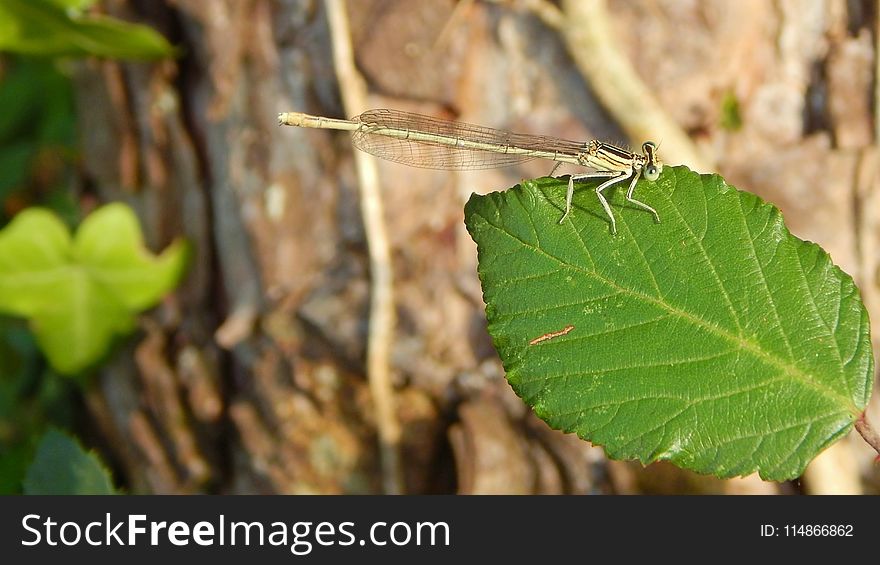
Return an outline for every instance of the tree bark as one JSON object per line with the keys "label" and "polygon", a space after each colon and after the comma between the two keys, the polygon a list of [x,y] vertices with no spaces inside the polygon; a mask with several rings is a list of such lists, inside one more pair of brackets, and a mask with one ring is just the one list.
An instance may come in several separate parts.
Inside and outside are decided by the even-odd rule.
{"label": "tree bark", "polygon": [[[344,115],[324,1],[214,0],[126,1],[104,2],[111,15],[152,25],[184,50],[181,59],[150,64],[87,61],[76,69],[84,201],[125,201],[137,210],[154,251],[183,234],[196,249],[187,279],[177,292],[142,320],[140,333],[120,348],[87,396],[87,405],[127,489],[137,493],[374,493],[383,491],[374,394],[368,385],[367,354],[375,264],[371,267],[351,147],[344,134],[276,127],[277,112],[298,111],[338,117]],[[660,121],[682,129],[732,182],[780,204],[794,233],[821,243],[860,284],[874,319],[880,319],[877,278],[878,196],[870,91],[876,54],[865,21],[853,24],[830,3],[806,11],[787,1],[775,12],[760,2],[607,3],[616,46],[667,114]],[[600,448],[548,429],[510,391],[486,331],[473,244],[464,229],[462,207],[468,193],[508,187],[521,178],[548,174],[550,168],[533,162],[509,171],[454,173],[417,170],[382,162],[378,166],[397,318],[389,344],[403,492],[520,492],[524,493],[663,492],[680,483],[682,492],[779,490],[718,481],[661,466],[646,470],[627,464],[608,465]],[[580,75],[564,33],[548,25],[567,14],[541,18],[515,3],[369,1],[347,2],[356,68],[366,79],[369,105],[430,113],[503,128],[577,139],[620,139],[622,120],[593,96],[596,78]],[[745,121],[738,132],[719,128],[721,101],[732,92]],[[811,106],[817,88],[825,88],[827,115]],[[799,193],[821,176],[834,191]],[[871,479],[849,464],[853,487]]]}

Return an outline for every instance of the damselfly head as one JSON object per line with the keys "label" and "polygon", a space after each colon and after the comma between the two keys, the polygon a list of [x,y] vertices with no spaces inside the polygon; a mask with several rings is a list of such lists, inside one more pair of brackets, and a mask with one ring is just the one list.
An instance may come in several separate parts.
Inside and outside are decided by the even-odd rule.
{"label": "damselfly head", "polygon": [[643,167],[643,174],[646,179],[650,181],[656,181],[659,177],[662,170],[662,164],[657,155],[657,145],[652,142],[648,141],[642,144],[643,154],[645,158],[645,163]]}

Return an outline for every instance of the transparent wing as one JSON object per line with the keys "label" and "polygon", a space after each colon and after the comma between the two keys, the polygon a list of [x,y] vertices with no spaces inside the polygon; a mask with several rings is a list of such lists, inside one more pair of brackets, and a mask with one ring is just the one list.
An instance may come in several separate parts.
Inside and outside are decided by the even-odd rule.
{"label": "transparent wing", "polygon": [[[387,160],[422,168],[452,170],[467,170],[505,167],[540,157],[547,158],[547,151],[573,156],[583,151],[585,144],[546,136],[514,133],[483,126],[434,118],[429,116],[389,109],[369,110],[351,120],[363,125],[354,132],[352,139],[354,146],[363,151]],[[460,147],[460,141],[482,144],[483,148]],[[505,152],[505,148],[514,148],[518,152]],[[417,139],[408,138],[408,133],[413,134]]]}

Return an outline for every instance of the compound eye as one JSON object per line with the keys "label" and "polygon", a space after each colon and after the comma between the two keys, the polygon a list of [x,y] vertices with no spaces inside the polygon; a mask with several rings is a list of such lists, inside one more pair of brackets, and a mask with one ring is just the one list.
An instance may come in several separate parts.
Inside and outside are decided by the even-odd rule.
{"label": "compound eye", "polygon": [[652,165],[647,165],[644,169],[644,175],[647,180],[651,181],[655,181],[659,178],[660,174],[659,168],[655,165],[651,164]]}

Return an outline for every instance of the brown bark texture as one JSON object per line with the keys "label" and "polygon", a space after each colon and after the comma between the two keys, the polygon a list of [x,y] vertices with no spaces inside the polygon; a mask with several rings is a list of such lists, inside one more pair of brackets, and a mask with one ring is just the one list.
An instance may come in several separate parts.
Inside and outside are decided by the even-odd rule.
{"label": "brown bark texture", "polygon": [[[392,418],[398,430],[396,479],[382,457],[376,395],[367,368],[375,278],[353,151],[346,133],[277,127],[277,112],[296,111],[343,118],[369,108],[396,108],[511,130],[576,139],[628,140],[640,118],[613,105],[640,95],[591,69],[580,19],[585,5],[601,16],[603,36],[628,63],[667,130],[652,134],[655,140],[671,139],[664,160],[722,173],[730,183],[778,205],[795,235],[820,243],[857,282],[873,319],[880,320],[880,198],[876,141],[877,12],[873,2],[618,0],[599,2],[363,0],[344,2],[355,69],[363,78],[365,108],[350,108],[335,56],[328,2],[313,0],[113,0],[101,4],[110,15],[152,26],[184,50],[181,58],[150,64],[89,61],[79,66],[75,75],[83,155],[82,174],[102,201],[126,201],[137,210],[154,251],[182,234],[196,247],[190,272],[179,290],[142,319],[140,333],[107,364],[86,400],[90,415],[130,493],[387,493],[389,480],[406,493],[878,492],[880,475],[864,442],[850,437],[819,456],[799,483],[781,485],[748,477],[725,482],[664,465],[609,462],[601,448],[546,428],[510,390],[488,335],[476,266],[476,250],[463,225],[463,204],[470,193],[498,190],[550,172],[551,165],[536,160],[515,168],[453,173],[378,162],[379,197],[388,241],[393,329],[387,339]],[[724,129],[722,107],[736,99],[742,126]],[[876,397],[867,413],[880,422]]]}

